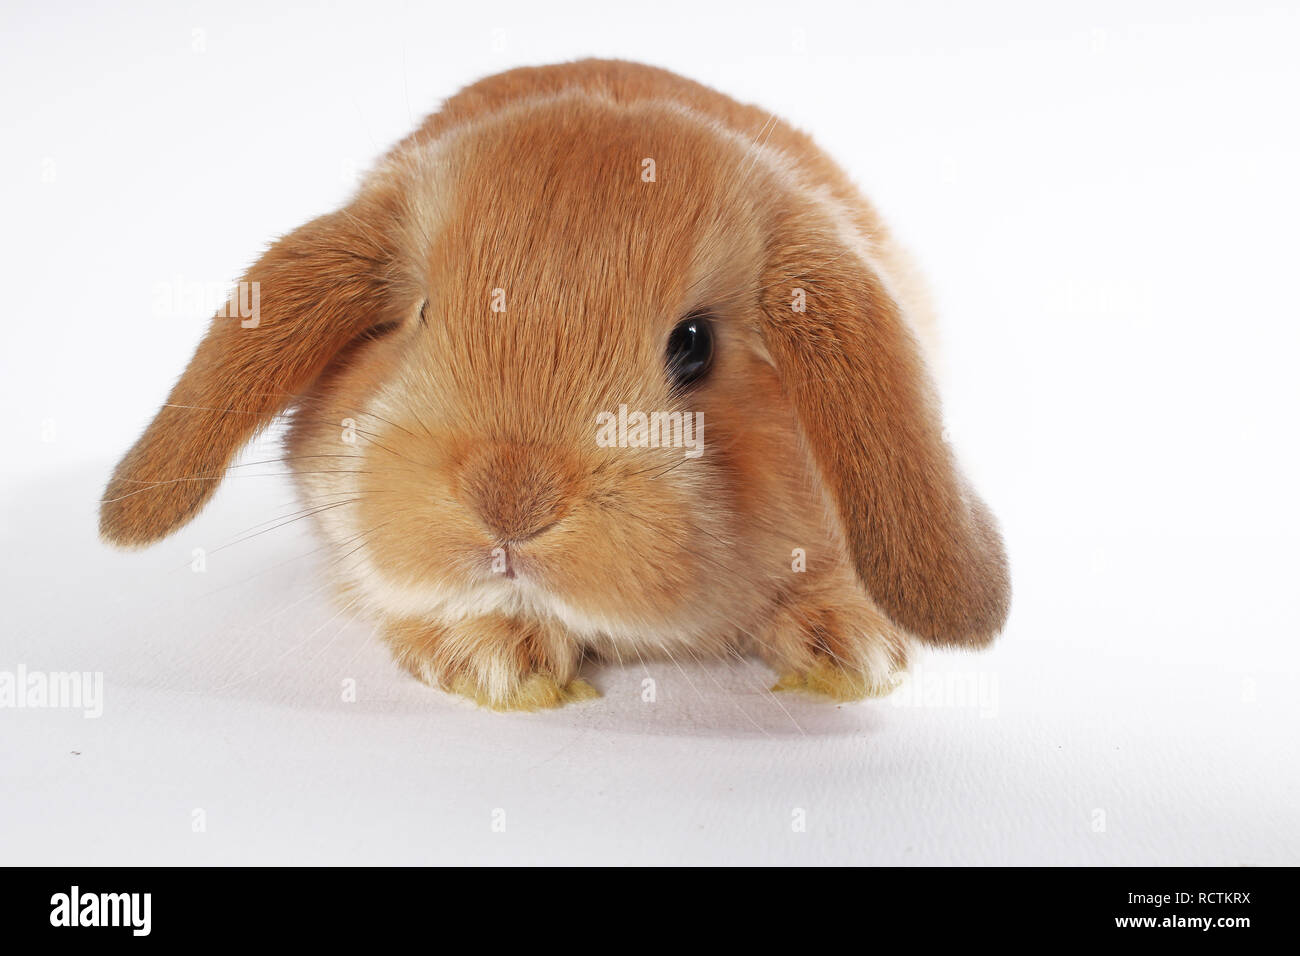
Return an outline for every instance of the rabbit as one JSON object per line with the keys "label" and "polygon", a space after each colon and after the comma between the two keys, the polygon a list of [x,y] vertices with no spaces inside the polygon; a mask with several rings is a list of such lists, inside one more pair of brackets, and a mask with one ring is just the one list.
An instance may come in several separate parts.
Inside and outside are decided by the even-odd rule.
{"label": "rabbit", "polygon": [[498,710],[535,710],[600,696],[578,673],[583,661],[755,654],[775,670],[776,686],[848,702],[891,691],[915,646],[984,647],[1004,628],[1011,592],[998,524],[959,471],[946,440],[924,345],[933,334],[929,305],[909,260],[844,173],[805,136],[774,116],[662,69],[622,61],[588,60],[499,73],[463,89],[376,164],[347,204],[284,235],[247,271],[239,288],[256,290],[257,316],[231,306],[217,315],[162,409],[115,469],[101,504],[100,535],[118,547],[142,547],[179,529],[208,501],[240,448],[279,415],[287,416],[286,453],[298,491],[334,555],[327,568],[340,594],[367,610],[400,665],[421,681]]}

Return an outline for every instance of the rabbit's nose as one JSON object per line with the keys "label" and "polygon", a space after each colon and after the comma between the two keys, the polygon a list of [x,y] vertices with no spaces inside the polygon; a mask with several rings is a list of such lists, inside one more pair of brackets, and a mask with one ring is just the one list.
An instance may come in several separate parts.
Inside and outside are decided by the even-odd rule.
{"label": "rabbit's nose", "polygon": [[461,498],[487,530],[502,543],[518,543],[537,536],[558,522],[565,514],[571,489],[570,473],[559,455],[548,448],[522,444],[494,443],[471,454],[461,467],[459,486]]}

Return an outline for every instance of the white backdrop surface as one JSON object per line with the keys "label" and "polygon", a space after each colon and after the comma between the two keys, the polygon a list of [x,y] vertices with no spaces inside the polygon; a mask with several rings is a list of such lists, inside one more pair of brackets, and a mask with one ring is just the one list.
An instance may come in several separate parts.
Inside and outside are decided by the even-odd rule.
{"label": "white backdrop surface", "polygon": [[[40,863],[776,862],[1293,864],[1300,853],[1298,713],[1296,373],[1300,129],[1294,121],[1300,12],[1273,4],[932,4],[750,4],[746,15],[706,4],[366,4],[7,5],[1,31],[0,270],[7,308],[0,391],[6,430],[0,490],[0,669],[102,671],[104,712],[0,708],[0,861]],[[945,410],[968,472],[1002,520],[1013,564],[1016,603],[1005,635],[983,655],[929,654],[895,698],[841,707],[766,692],[771,676],[758,662],[667,662],[593,670],[601,701],[539,715],[496,715],[425,689],[396,670],[364,621],[339,613],[320,589],[318,545],[303,522],[275,525],[296,508],[279,466],[245,467],[192,526],[143,554],[110,552],[95,539],[95,505],[110,467],[150,417],[199,337],[208,315],[186,290],[227,285],[271,238],[342,201],[364,166],[458,87],[499,69],[595,54],[651,61],[768,107],[806,128],[852,172],[908,242],[931,278],[943,318]],[[274,435],[245,454],[250,463],[275,456]],[[206,572],[191,571],[192,549],[208,552]]]}

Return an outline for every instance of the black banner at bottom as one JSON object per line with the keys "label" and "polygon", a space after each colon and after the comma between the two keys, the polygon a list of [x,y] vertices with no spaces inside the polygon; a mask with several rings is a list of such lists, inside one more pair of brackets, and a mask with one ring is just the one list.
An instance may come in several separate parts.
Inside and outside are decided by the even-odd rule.
{"label": "black banner at bottom", "polygon": [[798,935],[856,933],[906,946],[920,934],[925,943],[1118,939],[1179,944],[1199,939],[1230,945],[1284,930],[1294,872],[1284,869],[836,869],[788,871],[753,869],[715,873],[622,869],[596,878],[580,872],[545,874],[524,868],[506,873],[485,870],[206,868],[11,868],[0,911],[5,941],[56,942],[58,937],[74,937],[77,943],[168,941],[333,943],[377,941],[434,927],[484,933],[489,945],[519,931],[552,938],[570,932],[611,933],[620,940],[658,938],[660,945],[672,945],[673,926],[680,924],[696,944],[701,923],[732,942],[758,933],[767,942],[777,919]]}

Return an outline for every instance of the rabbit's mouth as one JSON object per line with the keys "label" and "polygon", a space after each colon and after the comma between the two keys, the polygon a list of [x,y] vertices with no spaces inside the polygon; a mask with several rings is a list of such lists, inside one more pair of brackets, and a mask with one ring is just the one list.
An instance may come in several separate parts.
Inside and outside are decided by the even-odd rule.
{"label": "rabbit's mouth", "polygon": [[488,556],[490,560],[489,571],[493,574],[498,574],[506,580],[516,580],[521,574],[526,575],[537,570],[537,559],[527,545],[544,535],[560,523],[558,519],[518,537],[503,539],[491,548]]}

